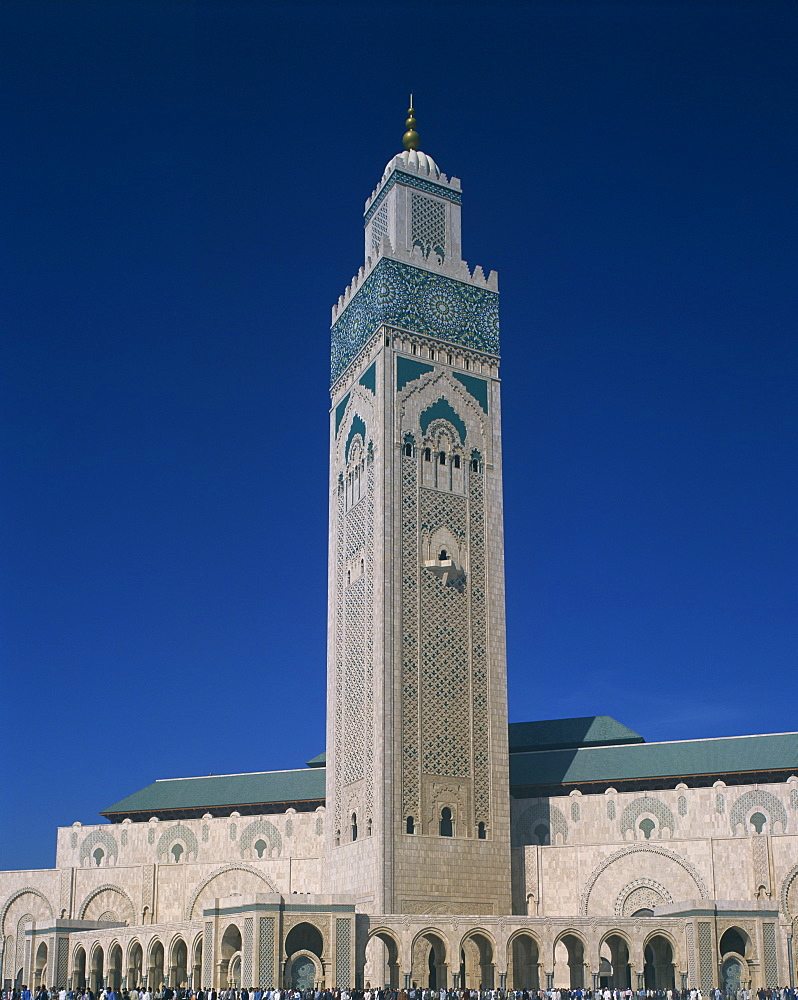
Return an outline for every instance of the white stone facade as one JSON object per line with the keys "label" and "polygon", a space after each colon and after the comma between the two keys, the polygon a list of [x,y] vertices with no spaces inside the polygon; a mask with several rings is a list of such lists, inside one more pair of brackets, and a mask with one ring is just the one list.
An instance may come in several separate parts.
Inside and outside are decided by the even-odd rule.
{"label": "white stone facade", "polygon": [[393,158],[365,208],[365,264],[333,310],[326,804],[253,815],[252,803],[187,818],[149,818],[59,829],[55,869],[0,873],[0,945],[3,984],[266,986],[296,983],[542,987],[551,986],[776,986],[795,978],[798,913],[798,776],[798,757],[745,785],[744,773],[692,780],[682,775],[599,783],[527,799],[511,795],[506,695],[501,438],[496,275],[470,269],[461,257],[460,186],[419,151]]}

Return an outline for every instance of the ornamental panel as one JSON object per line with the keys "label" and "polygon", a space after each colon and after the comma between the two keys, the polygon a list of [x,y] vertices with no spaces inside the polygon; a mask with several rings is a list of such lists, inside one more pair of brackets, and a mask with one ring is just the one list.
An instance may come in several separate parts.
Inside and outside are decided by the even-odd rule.
{"label": "ornamental panel", "polygon": [[780,824],[782,833],[787,832],[787,812],[782,802],[771,793],[763,789],[753,789],[743,794],[736,800],[729,813],[730,823],[733,833],[738,833],[738,827],[742,825],[744,833],[753,834],[755,829],[747,822],[751,812],[756,809],[764,810],[768,814],[771,824]]}
{"label": "ornamental panel", "polygon": [[775,924],[771,923],[765,923],[762,928],[763,938],[763,955],[764,959],[765,983],[766,987],[770,988],[779,986]]}
{"label": "ornamental panel", "polygon": [[712,942],[712,928],[709,922],[699,921],[698,926],[698,943],[700,978],[700,989],[711,989],[714,984],[714,968]]}
{"label": "ornamental panel", "polygon": [[331,332],[331,381],[335,382],[379,326],[385,324],[497,356],[499,351],[498,293],[397,261],[382,257],[333,325]]}
{"label": "ornamental panel", "polygon": [[442,202],[419,193],[413,192],[411,196],[411,241],[413,246],[418,246],[426,257],[433,252],[439,257],[441,261],[445,258],[446,238],[446,208]]}
{"label": "ornamental panel", "polygon": [[[423,570],[420,577],[420,687],[422,772],[426,774],[459,777],[471,777],[469,643],[468,595],[465,588],[445,584],[429,570]],[[420,494],[421,532],[430,535],[441,527],[446,527],[464,544],[466,535],[466,502],[464,497],[422,488]],[[413,558],[418,562],[419,550],[417,544]]]}
{"label": "ornamental panel", "polygon": [[402,556],[402,763],[403,780],[402,785],[403,816],[420,818],[420,790],[418,722],[419,714],[418,626],[419,604],[418,517],[417,458],[411,455],[402,457],[402,523],[401,534]]}
{"label": "ornamental panel", "polygon": [[260,917],[259,922],[258,980],[258,985],[265,989],[274,989],[274,939],[275,933],[274,929],[275,921],[274,917]]}
{"label": "ornamental panel", "polygon": [[336,918],[335,925],[336,975],[336,985],[340,988],[346,988],[352,984],[350,951],[351,947],[351,921],[347,918]]}
{"label": "ornamental panel", "polygon": [[252,985],[253,959],[254,917],[246,917],[244,921],[242,975],[242,986]]}
{"label": "ornamental panel", "polygon": [[394,170],[387,182],[364,215],[364,221],[366,225],[372,217],[380,208],[387,194],[397,182],[404,185],[447,200],[457,205],[461,205],[462,197],[460,192],[417,176],[400,170]]}

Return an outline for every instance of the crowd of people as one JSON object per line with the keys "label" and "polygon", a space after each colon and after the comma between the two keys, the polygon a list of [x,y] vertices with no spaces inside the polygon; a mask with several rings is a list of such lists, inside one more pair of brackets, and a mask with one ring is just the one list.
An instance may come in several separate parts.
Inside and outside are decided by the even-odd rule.
{"label": "crowd of people", "polygon": [[798,991],[791,987],[730,991],[715,989],[703,991],[696,989],[683,990],[641,989],[636,991],[611,989],[585,990],[552,989],[548,990],[509,990],[429,989],[413,988],[400,990],[396,989],[269,989],[253,988],[214,990],[173,989],[163,986],[153,991],[145,987],[118,990],[102,988],[97,994],[88,987],[79,990],[65,989],[49,989],[44,985],[33,992],[25,984],[19,988],[0,991],[0,1000],[798,1000]]}

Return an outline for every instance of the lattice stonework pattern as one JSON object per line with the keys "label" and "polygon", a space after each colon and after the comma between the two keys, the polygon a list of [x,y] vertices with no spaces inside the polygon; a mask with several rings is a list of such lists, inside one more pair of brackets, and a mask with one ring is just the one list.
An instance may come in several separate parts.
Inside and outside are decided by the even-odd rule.
{"label": "lattice stonework pattern", "polygon": [[767,987],[775,987],[779,984],[775,928],[775,924],[771,923],[765,923],[762,928],[763,938],[764,968]]}
{"label": "lattice stonework pattern", "polygon": [[687,961],[688,983],[689,987],[697,987],[696,969],[694,951],[694,928],[692,924],[689,924],[686,929],[687,949]]}
{"label": "lattice stonework pattern", "polygon": [[754,887],[755,892],[758,891],[760,886],[764,886],[767,891],[770,892],[770,872],[768,852],[768,843],[766,837],[755,837],[751,843],[753,859],[754,875],[756,883]]}
{"label": "lattice stonework pattern", "polygon": [[416,192],[411,194],[411,230],[412,244],[421,248],[422,252],[428,256],[432,251],[444,260],[446,241],[446,209],[444,203]]}
{"label": "lattice stonework pattern", "polygon": [[351,921],[347,918],[336,918],[335,938],[336,956],[336,985],[340,988],[346,988],[352,984],[350,951],[351,937]]}
{"label": "lattice stonework pattern", "polygon": [[213,982],[213,923],[209,921],[204,923],[202,963],[203,973],[203,987],[210,988]]}
{"label": "lattice stonework pattern", "polygon": [[345,516],[343,546],[345,562],[359,552],[364,553],[365,566],[363,576],[349,584],[343,582],[344,566],[340,564],[345,626],[344,637],[342,732],[342,777],[344,787],[365,778],[366,792],[363,804],[367,817],[371,814],[373,794],[373,660],[374,638],[373,582],[374,480],[373,462],[368,460],[366,475],[366,493]]}
{"label": "lattice stonework pattern", "polygon": [[712,935],[711,923],[700,921],[698,925],[698,941],[700,976],[700,985],[702,989],[710,989],[714,986]]}
{"label": "lattice stonework pattern", "polygon": [[357,291],[331,329],[331,381],[337,379],[379,326],[386,324],[496,356],[499,352],[498,293],[388,258],[382,257]]}
{"label": "lattice stonework pattern", "polygon": [[67,984],[68,960],[68,956],[69,944],[67,938],[62,938],[58,940],[57,951],[57,983],[62,984]]}
{"label": "lattice stonework pattern", "polygon": [[388,228],[388,218],[387,211],[388,207],[387,203],[383,203],[379,210],[374,214],[371,229],[371,242],[372,248],[377,248],[380,244],[383,237],[387,234]]}
{"label": "lattice stonework pattern", "polygon": [[[469,635],[468,594],[466,589],[446,585],[428,570],[423,570],[420,579],[420,715],[422,770],[425,774],[458,777],[471,777],[470,717]],[[462,544],[466,538],[466,502],[464,497],[423,488],[420,492],[421,531],[431,536],[439,527],[447,527]],[[413,558],[419,562],[418,545]]]}
{"label": "lattice stonework pattern", "polygon": [[274,989],[274,917],[260,917],[259,922],[258,980],[258,985],[264,988]]}
{"label": "lattice stonework pattern", "polygon": [[340,831],[342,822],[341,817],[341,793],[343,777],[343,764],[340,744],[343,732],[344,658],[344,597],[345,575],[345,490],[341,481],[337,488],[336,547],[336,616],[335,620],[336,640],[335,647],[336,653],[335,676],[336,686],[335,699],[336,723],[333,736],[336,746],[334,755],[336,799],[334,803],[335,828]]}
{"label": "lattice stonework pattern", "polygon": [[242,973],[242,985],[252,984],[253,958],[254,917],[246,917],[244,921],[243,950]]}
{"label": "lattice stonework pattern", "polygon": [[394,170],[389,179],[382,189],[379,195],[370,206],[364,215],[365,225],[379,209],[387,194],[397,182],[404,185],[447,200],[459,206],[462,202],[461,193],[439,184],[424,179],[414,174],[409,174],[399,170]]}
{"label": "lattice stonework pattern", "polygon": [[419,577],[418,544],[417,457],[405,455],[402,459],[402,689],[403,700],[402,727],[403,780],[402,784],[403,816],[420,817],[420,787],[418,723],[418,581]]}
{"label": "lattice stonework pattern", "polygon": [[469,472],[470,550],[469,578],[471,594],[472,682],[473,714],[473,759],[475,823],[483,822],[490,826],[490,780],[487,643],[486,594],[485,516],[484,511],[484,474],[480,472]]}

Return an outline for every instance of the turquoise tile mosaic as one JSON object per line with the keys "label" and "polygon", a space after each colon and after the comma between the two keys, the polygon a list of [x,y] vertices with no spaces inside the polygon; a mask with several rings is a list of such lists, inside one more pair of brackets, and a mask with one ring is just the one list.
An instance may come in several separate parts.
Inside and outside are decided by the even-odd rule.
{"label": "turquoise tile mosaic", "polygon": [[366,388],[374,394],[376,391],[376,362],[374,362],[364,373],[359,380],[359,384]]}
{"label": "turquoise tile mosaic", "polygon": [[467,390],[479,403],[483,411],[488,414],[488,384],[486,380],[469,375],[456,372],[451,372],[452,376],[460,382]]}
{"label": "turquoise tile mosaic", "polygon": [[335,408],[335,433],[337,438],[340,427],[341,421],[343,418],[350,395],[348,392],[345,397],[341,401]]}
{"label": "turquoise tile mosaic", "polygon": [[445,398],[441,397],[434,403],[425,409],[420,416],[420,426],[425,435],[431,422],[436,419],[443,419],[452,424],[458,432],[463,445],[466,439],[466,426],[464,421]]}
{"label": "turquoise tile mosaic", "polygon": [[428,372],[434,371],[434,366],[426,363],[421,362],[402,356],[397,356],[397,381],[396,385],[397,391],[401,391],[408,383],[417,379]]}
{"label": "turquoise tile mosaic", "polygon": [[495,356],[499,355],[499,328],[498,293],[384,257],[382,257],[331,328],[331,381],[335,382],[380,324],[387,324]]}
{"label": "turquoise tile mosaic", "polygon": [[365,444],[366,436],[366,427],[362,418],[356,412],[353,417],[352,422],[347,439],[345,449],[345,457],[347,460],[351,443],[356,434],[360,434]]}

